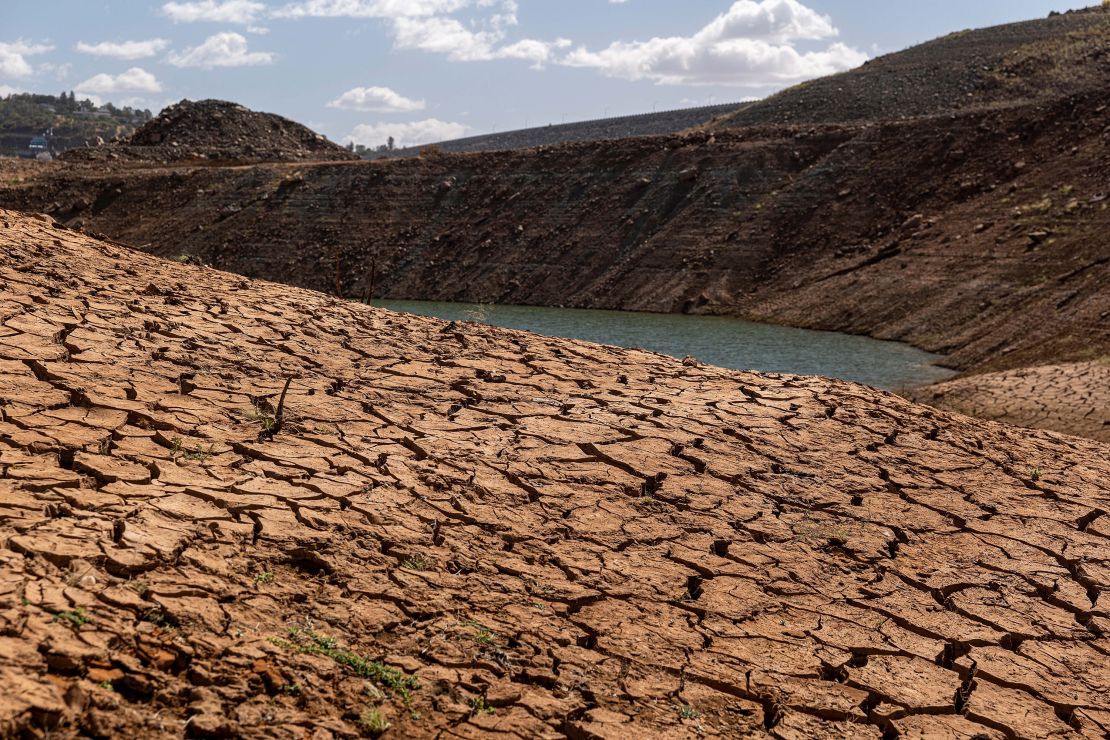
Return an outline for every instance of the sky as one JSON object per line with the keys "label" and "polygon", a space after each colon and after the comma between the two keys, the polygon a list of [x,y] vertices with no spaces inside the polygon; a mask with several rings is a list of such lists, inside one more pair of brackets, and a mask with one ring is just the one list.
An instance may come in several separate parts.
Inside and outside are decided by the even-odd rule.
{"label": "sky", "polygon": [[401,146],[534,126],[758,98],[807,79],[852,68],[871,58],[959,30],[1045,16],[1095,2],[1047,0],[561,0],[73,0],[0,0],[0,93],[76,91],[79,97],[157,111],[181,99],[219,98],[293,118],[336,140],[378,146],[392,135]]}

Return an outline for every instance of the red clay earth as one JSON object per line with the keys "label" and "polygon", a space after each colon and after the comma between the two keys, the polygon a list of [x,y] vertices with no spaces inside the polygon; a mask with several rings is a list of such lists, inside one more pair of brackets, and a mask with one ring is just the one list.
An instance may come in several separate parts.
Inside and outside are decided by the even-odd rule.
{"label": "red clay earth", "polygon": [[965,737],[1105,737],[1110,728],[1110,467],[1105,444],[966,418],[838,380],[730,372],[642,352],[395,314],[327,296],[155,258],[33,217],[0,210],[0,544],[0,735],[7,737],[351,737],[387,731],[397,737]]}

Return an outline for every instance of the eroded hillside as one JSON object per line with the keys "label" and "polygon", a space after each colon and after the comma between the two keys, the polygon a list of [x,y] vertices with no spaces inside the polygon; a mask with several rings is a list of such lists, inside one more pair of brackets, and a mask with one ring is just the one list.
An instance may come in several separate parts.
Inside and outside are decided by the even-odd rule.
{"label": "eroded hillside", "polygon": [[168,257],[190,255],[223,269],[354,297],[377,296],[645,310],[713,312],[897,339],[947,354],[957,368],[1009,368],[1047,360],[1092,359],[1110,353],[1110,263],[1105,236],[1110,226],[1106,172],[1110,170],[1110,94],[1103,92],[1038,105],[897,123],[795,128],[778,127],[550,147],[529,152],[457,155],[381,163],[182,168],[45,166],[0,187],[0,202],[29,211],[39,211]]}
{"label": "eroded hillside", "polygon": [[686,737],[691,735],[1045,737],[1103,737],[1110,730],[1109,587],[1110,468],[1105,445],[970,420],[840,381],[726,372],[640,352],[394,314],[335,298],[158,259],[29,217],[0,211],[0,364],[0,491],[0,735],[348,737],[388,730],[398,736]]}
{"label": "eroded hillside", "polygon": [[723,128],[780,123],[824,123],[893,120],[1036,102],[1046,102],[1062,96],[1103,88],[1110,77],[1110,7],[1105,4],[1032,20],[978,29],[967,29],[872,60],[854,70],[806,82],[715,121],[710,127]]}

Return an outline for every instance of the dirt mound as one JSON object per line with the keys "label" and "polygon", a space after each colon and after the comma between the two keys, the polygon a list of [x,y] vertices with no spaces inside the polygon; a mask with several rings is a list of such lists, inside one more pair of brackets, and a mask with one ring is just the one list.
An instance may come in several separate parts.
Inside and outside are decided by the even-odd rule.
{"label": "dirt mound", "polygon": [[167,108],[124,141],[112,143],[106,146],[75,150],[64,155],[66,159],[77,161],[101,160],[121,158],[163,163],[170,162],[208,160],[223,162],[306,161],[355,160],[355,155],[302,125],[274,114],[256,112],[234,103],[212,100],[193,102],[185,100]]}
{"label": "dirt mound", "polygon": [[970,110],[999,105],[1034,102],[1093,89],[1105,89],[1110,81],[1110,8],[1096,7],[1024,22],[954,33],[939,39],[869,61],[856,70],[803,83],[718,120],[711,128],[724,128],[781,123],[824,123],[887,120]]}
{"label": "dirt mound", "polygon": [[0,441],[0,677],[0,736],[354,736],[388,730],[398,736],[657,737],[768,735],[779,737],[1103,737],[1110,729],[1110,611],[1110,487],[1106,445],[952,416],[847,382],[725,372],[653,355],[467,324],[445,324],[134,253],[14,212],[0,212]]}

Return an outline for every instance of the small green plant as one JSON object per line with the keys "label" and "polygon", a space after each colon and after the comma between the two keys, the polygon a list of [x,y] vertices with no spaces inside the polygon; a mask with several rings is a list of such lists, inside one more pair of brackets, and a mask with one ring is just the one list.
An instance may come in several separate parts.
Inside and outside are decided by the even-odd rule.
{"label": "small green plant", "polygon": [[374,737],[384,734],[391,726],[378,709],[367,709],[359,717],[358,724],[364,731]]}
{"label": "small green plant", "polygon": [[199,446],[185,453],[185,458],[194,461],[204,461],[213,456],[214,454],[214,444],[211,444],[205,449],[200,448]]}
{"label": "small green plant", "polygon": [[485,626],[473,620],[467,620],[462,623],[463,626],[475,628],[476,632],[473,636],[474,641],[481,645],[488,646],[494,646],[499,644],[500,640],[497,634]]}
{"label": "small green plant", "polygon": [[91,620],[82,608],[77,608],[73,610],[60,612],[55,615],[52,621],[63,621],[68,622],[78,627],[88,624]]}
{"label": "small green plant", "polygon": [[179,436],[175,436],[170,440],[171,444],[171,459],[176,459],[183,451],[183,439]]}
{"label": "small green plant", "polygon": [[1041,471],[1037,468],[1032,468],[1030,472],[1030,477],[1033,482],[1038,482],[1041,478]]}
{"label": "small green plant", "polygon": [[402,564],[403,569],[415,571],[424,571],[428,569],[428,565],[422,556],[418,555],[404,561]]}
{"label": "small green plant", "polygon": [[259,405],[254,404],[246,417],[251,421],[260,423],[264,431],[270,432],[276,423],[275,417],[269,413]]}
{"label": "small green plant", "polygon": [[318,655],[329,658],[338,664],[350,668],[356,675],[373,681],[397,694],[407,705],[411,698],[411,692],[419,688],[419,682],[415,676],[408,676],[398,669],[387,666],[380,662],[369,660],[351,651],[341,647],[334,638],[319,634],[310,629],[295,628],[289,630],[289,640],[274,638],[270,641],[277,646],[293,650],[301,654]]}
{"label": "small green plant", "polygon": [[114,692],[115,691],[113,683],[106,680],[99,683],[98,686],[103,689],[110,692]]}
{"label": "small green plant", "polygon": [[681,707],[679,714],[680,718],[686,720],[694,720],[700,718],[701,713],[696,709],[688,705]]}
{"label": "small green plant", "polygon": [[275,577],[274,571],[268,571],[254,577],[254,582],[256,586],[261,586],[269,583],[273,581]]}
{"label": "small green plant", "polygon": [[492,707],[488,705],[484,696],[476,696],[471,701],[472,715],[494,714],[497,711]]}

